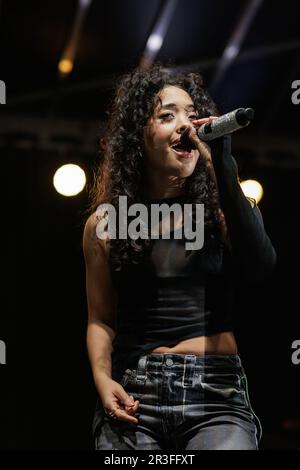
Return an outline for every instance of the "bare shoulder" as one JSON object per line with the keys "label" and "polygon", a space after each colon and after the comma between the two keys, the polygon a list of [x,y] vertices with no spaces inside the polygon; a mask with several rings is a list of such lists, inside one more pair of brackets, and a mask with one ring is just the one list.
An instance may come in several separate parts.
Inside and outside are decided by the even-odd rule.
{"label": "bare shoulder", "polygon": [[108,259],[110,246],[109,242],[108,227],[107,218],[105,213],[101,213],[97,212],[92,213],[86,221],[83,233],[83,250],[86,257],[104,255]]}
{"label": "bare shoulder", "polygon": [[86,287],[89,317],[89,321],[103,322],[110,326],[113,330],[115,327],[115,320],[117,296],[117,292],[114,286],[111,274],[110,264],[108,259],[107,240],[101,239],[101,226],[99,227],[100,220],[96,213],[92,213],[86,221],[83,233],[83,248],[86,270]]}

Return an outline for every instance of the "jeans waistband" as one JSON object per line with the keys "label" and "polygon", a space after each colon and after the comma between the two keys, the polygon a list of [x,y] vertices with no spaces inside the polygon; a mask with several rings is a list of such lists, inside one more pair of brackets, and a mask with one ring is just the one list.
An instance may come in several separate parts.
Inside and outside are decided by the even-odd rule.
{"label": "jeans waistband", "polygon": [[230,373],[243,374],[244,372],[242,364],[239,355],[205,355],[181,354],[173,354],[167,353],[161,354],[156,353],[152,353],[141,356],[139,359],[137,366],[137,380],[144,383],[147,371],[151,372],[161,372],[169,370],[183,372],[187,375],[187,370],[209,373]]}

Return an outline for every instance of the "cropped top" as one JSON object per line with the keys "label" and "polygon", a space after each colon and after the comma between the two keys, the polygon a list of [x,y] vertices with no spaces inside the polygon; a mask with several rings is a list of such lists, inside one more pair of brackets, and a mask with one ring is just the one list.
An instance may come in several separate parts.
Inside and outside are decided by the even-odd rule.
{"label": "cropped top", "polygon": [[[261,282],[271,271],[276,261],[276,253],[264,228],[262,217],[257,205],[252,206],[243,193],[238,181],[236,165],[230,155],[227,162],[214,164],[220,201],[225,218],[230,240],[230,248],[221,241],[213,230],[205,230],[203,247],[198,250],[185,250],[186,239],[175,239],[172,232],[169,240],[161,238],[154,240],[152,252],[141,264],[130,264],[121,270],[113,273],[113,279],[118,287],[117,330],[113,343],[112,364],[117,368],[122,364],[133,368],[139,357],[159,346],[171,347],[184,340],[199,336],[208,336],[221,332],[232,330],[232,315],[235,278],[243,279],[248,283]],[[149,201],[153,203],[182,204],[183,199],[180,196]]]}

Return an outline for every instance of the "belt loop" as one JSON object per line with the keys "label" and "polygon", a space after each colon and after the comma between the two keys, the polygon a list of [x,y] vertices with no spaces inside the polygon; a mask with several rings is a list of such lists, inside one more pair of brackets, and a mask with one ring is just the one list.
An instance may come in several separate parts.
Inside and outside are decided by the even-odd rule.
{"label": "belt loop", "polygon": [[147,362],[148,357],[149,356],[145,355],[141,357],[140,357],[138,362],[137,373],[137,383],[144,384],[146,380]]}
{"label": "belt loop", "polygon": [[195,368],[196,359],[196,355],[185,355],[184,360],[183,384],[183,388],[184,387],[192,386],[193,384]]}

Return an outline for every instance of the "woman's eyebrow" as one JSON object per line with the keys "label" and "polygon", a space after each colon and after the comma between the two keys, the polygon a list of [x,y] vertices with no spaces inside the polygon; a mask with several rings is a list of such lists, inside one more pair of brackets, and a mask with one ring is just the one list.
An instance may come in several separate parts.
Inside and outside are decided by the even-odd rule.
{"label": "woman's eyebrow", "polygon": [[[162,104],[160,108],[161,109],[176,109],[177,107],[178,106],[174,103],[165,103],[167,104]],[[190,105],[186,105],[185,108],[187,110],[195,109],[195,105],[193,104],[188,104]]]}

